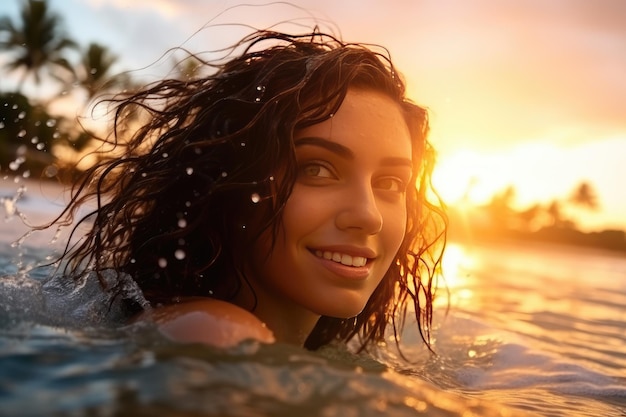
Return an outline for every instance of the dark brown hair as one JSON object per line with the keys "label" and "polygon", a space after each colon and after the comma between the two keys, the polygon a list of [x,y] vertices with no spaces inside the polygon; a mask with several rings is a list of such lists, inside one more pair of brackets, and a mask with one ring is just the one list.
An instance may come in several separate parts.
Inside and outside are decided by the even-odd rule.
{"label": "dark brown hair", "polygon": [[421,335],[428,344],[435,279],[445,241],[446,218],[431,187],[430,178],[435,155],[427,139],[428,123],[426,110],[406,100],[404,84],[384,49],[349,43],[319,32],[296,36],[260,30],[233,46],[232,55],[222,63],[200,61],[211,73],[189,80],[167,79],[113,101],[116,106],[113,134],[105,141],[107,156],[88,170],[74,186],[73,199],[64,214],[70,220],[82,204],[95,198],[96,208],[78,222],[91,224],[88,232],[78,245],[67,248],[63,256],[71,275],[77,276],[86,271],[110,269],[130,274],[152,304],[169,303],[182,296],[206,296],[229,300],[247,283],[243,266],[262,232],[270,229],[276,238],[283,210],[296,179],[297,169],[293,140],[294,131],[326,120],[338,110],[349,88],[371,89],[386,94],[400,105],[411,133],[416,184],[407,191],[408,218],[405,238],[394,262],[360,314],[354,319],[322,317],[306,341],[305,346],[311,350],[338,339],[346,341],[359,334],[363,347],[384,338],[386,326],[391,322],[398,333],[410,305],[414,308]]}

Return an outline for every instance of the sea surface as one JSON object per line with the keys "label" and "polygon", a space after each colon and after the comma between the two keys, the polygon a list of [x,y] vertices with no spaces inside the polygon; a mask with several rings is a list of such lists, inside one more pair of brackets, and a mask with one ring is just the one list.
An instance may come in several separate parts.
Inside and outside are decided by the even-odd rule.
{"label": "sea surface", "polygon": [[116,314],[89,279],[75,288],[55,278],[55,266],[43,267],[67,240],[67,230],[28,233],[24,222],[40,223],[58,213],[68,197],[58,185],[0,179],[0,416],[459,416],[626,416],[626,258],[623,254],[562,246],[535,245],[450,243],[444,260],[445,285],[441,283],[433,328],[434,354],[426,350],[413,324],[408,322],[403,333],[400,354],[391,337],[373,353],[356,355],[335,345],[316,353],[289,346],[248,343],[227,351],[168,342],[150,324],[109,324],[97,321],[104,304],[110,314]]}

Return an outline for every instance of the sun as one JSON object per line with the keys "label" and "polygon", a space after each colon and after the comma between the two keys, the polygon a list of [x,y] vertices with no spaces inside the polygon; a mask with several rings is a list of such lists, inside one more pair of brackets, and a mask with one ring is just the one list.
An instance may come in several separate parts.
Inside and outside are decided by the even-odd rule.
{"label": "sun", "polygon": [[499,170],[490,159],[473,151],[464,150],[456,152],[448,156],[444,156],[437,164],[433,173],[433,185],[446,204],[451,205],[467,204],[478,205],[486,203],[497,191],[505,186],[502,178],[497,175]]}

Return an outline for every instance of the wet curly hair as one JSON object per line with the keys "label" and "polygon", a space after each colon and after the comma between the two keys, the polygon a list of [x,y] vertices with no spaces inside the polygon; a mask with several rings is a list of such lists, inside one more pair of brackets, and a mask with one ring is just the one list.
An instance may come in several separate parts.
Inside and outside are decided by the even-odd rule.
{"label": "wet curly hair", "polygon": [[382,92],[400,105],[411,135],[416,186],[406,190],[408,215],[405,238],[389,270],[358,317],[347,319],[322,316],[306,341],[305,348],[316,349],[334,340],[347,341],[359,335],[362,348],[383,340],[389,323],[397,336],[411,307],[414,311],[421,336],[429,346],[436,277],[445,244],[447,219],[430,181],[435,154],[427,139],[428,129],[427,110],[406,99],[404,83],[384,48],[344,42],[333,36],[315,31],[302,35],[291,35],[269,31],[257,31],[236,44],[227,58],[209,62],[193,56],[209,74],[189,79],[166,79],[112,100],[115,110],[112,134],[103,140],[99,162],[88,169],[74,185],[72,199],[62,216],[71,220],[85,203],[91,202],[93,210],[79,218],[71,234],[77,234],[80,225],[89,225],[85,236],[72,246],[68,245],[63,254],[68,275],[76,277],[89,270],[113,269],[131,275],[152,305],[172,303],[181,296],[206,296],[230,301],[247,283],[244,267],[260,235],[270,230],[274,241],[281,225],[282,213],[298,174],[293,141],[294,131],[328,120],[337,111],[350,87]]}

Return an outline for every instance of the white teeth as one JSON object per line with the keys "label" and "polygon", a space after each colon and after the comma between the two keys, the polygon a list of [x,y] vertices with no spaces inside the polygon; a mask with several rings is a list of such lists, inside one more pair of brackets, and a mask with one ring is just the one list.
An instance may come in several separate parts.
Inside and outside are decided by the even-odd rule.
{"label": "white teeth", "polygon": [[352,256],[347,254],[343,254],[336,252],[324,251],[316,250],[314,254],[318,257],[340,263],[347,266],[360,267],[364,266],[367,262],[367,258],[359,256]]}

